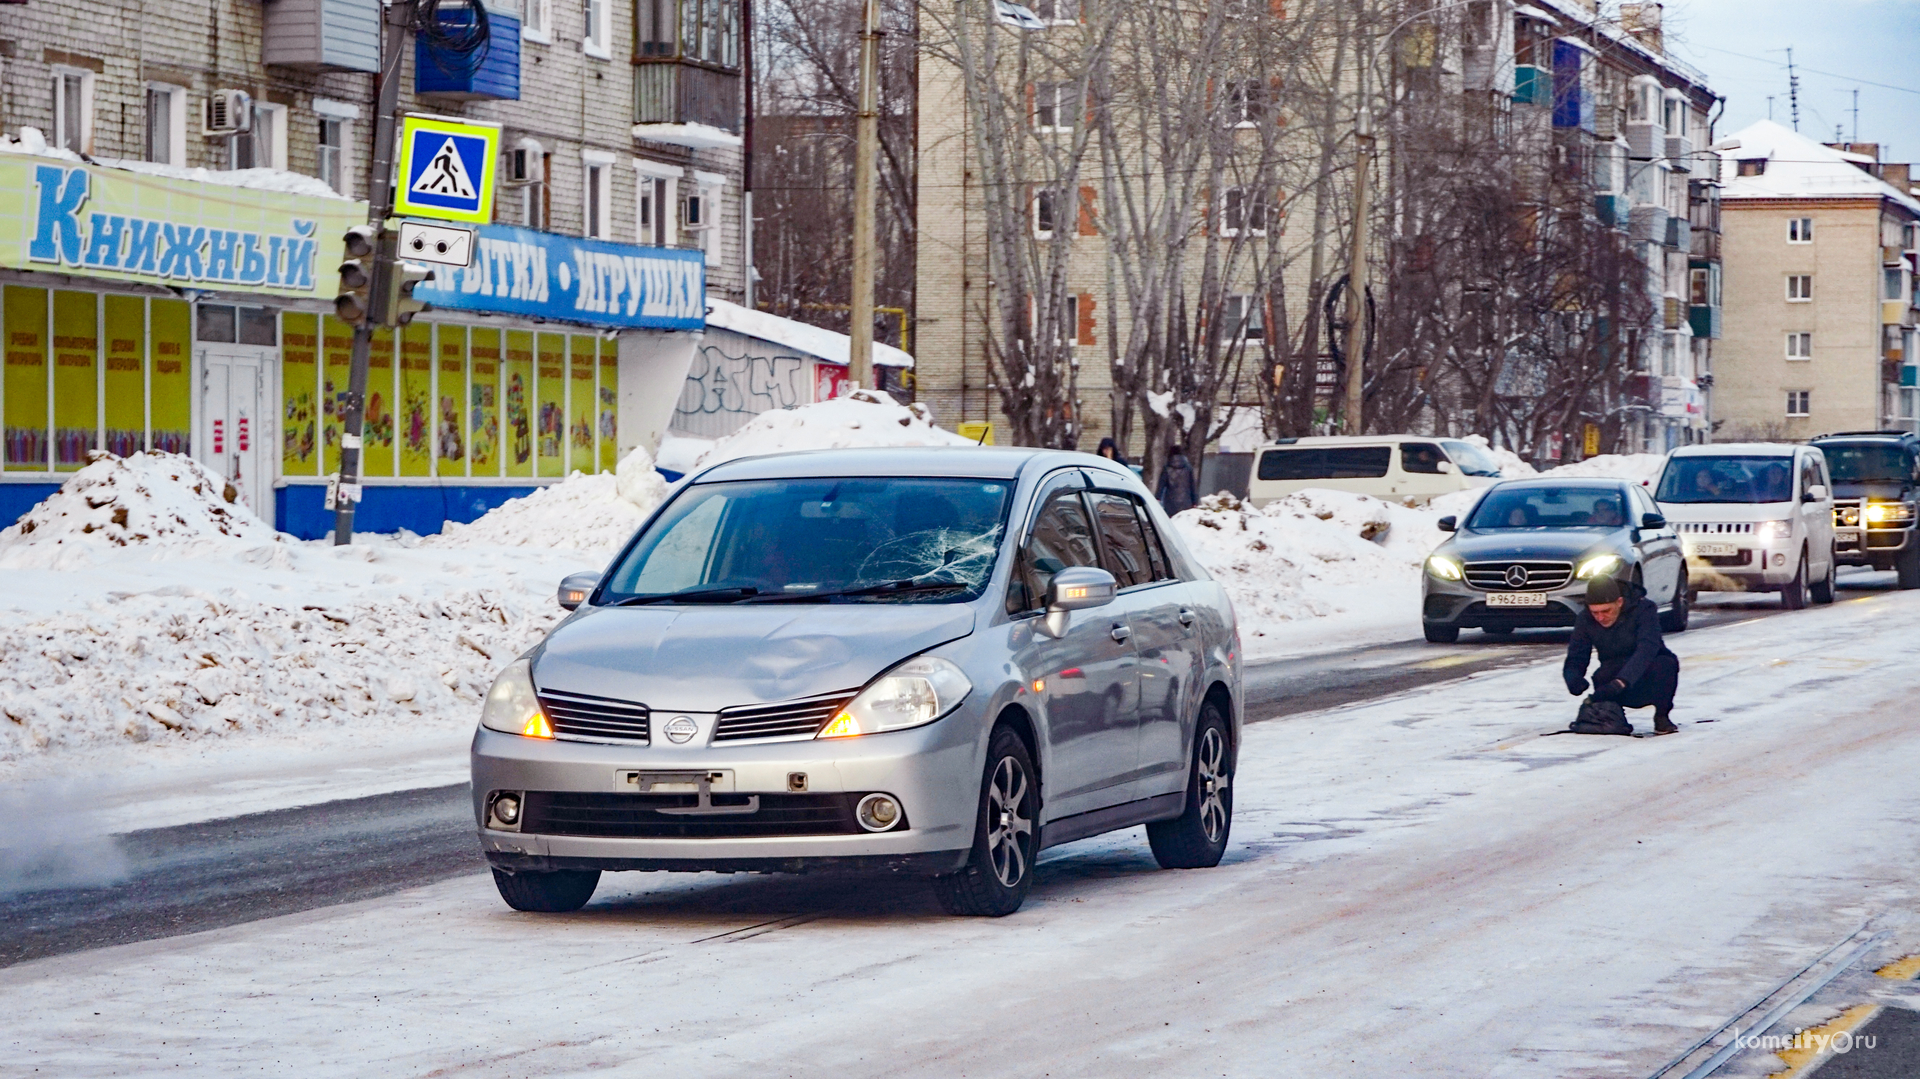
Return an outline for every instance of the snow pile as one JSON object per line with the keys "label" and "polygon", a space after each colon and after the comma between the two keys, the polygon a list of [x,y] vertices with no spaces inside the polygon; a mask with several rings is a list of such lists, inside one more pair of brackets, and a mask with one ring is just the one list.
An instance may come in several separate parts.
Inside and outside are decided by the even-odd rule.
{"label": "snow pile", "polygon": [[[80,609],[34,617],[16,613],[0,620],[0,702],[0,763],[50,751],[129,742],[206,739],[241,734],[286,733],[318,727],[364,727],[369,743],[436,724],[444,728],[472,722],[497,670],[537,640],[562,614],[549,597],[470,588],[365,601],[254,603],[232,588],[215,595],[183,584],[139,594],[113,593]],[[378,559],[374,548],[350,547],[355,559]]]}
{"label": "snow pile", "polygon": [[0,568],[67,568],[87,565],[94,556],[112,547],[142,546],[156,558],[203,552],[208,543],[245,548],[249,561],[285,559],[284,552],[273,549],[282,537],[245,507],[232,484],[188,456],[165,453],[137,453],[125,458],[95,451],[88,464],[12,526],[0,531]]}
{"label": "snow pile", "polygon": [[1251,654],[1263,651],[1261,638],[1276,638],[1286,624],[1346,615],[1361,623],[1400,627],[1401,635],[1417,627],[1420,562],[1445,536],[1434,526],[1439,514],[1348,492],[1312,489],[1272,501],[1259,511],[1229,495],[1206,496],[1197,507],[1173,518],[1188,548],[1230,595],[1238,614],[1242,638]]}
{"label": "snow pile", "polygon": [[1487,437],[1480,435],[1465,435],[1462,440],[1478,446],[1496,460],[1503,478],[1514,478],[1532,475],[1537,472],[1535,467],[1506,447],[1493,447]]}
{"label": "snow pile", "polygon": [[733,434],[721,439],[693,462],[695,469],[738,458],[819,449],[925,446],[972,446],[973,441],[933,425],[932,413],[923,404],[899,405],[888,395],[875,391],[857,390],[845,397],[762,413]]}
{"label": "snow pile", "polygon": [[1658,479],[1666,460],[1666,455],[1655,453],[1621,455],[1602,455],[1548,470],[1544,475],[1560,478],[1580,478],[1587,477],[1624,479],[1634,482],[1652,481]]}
{"label": "snow pile", "polygon": [[507,502],[467,525],[449,521],[440,534],[423,538],[419,546],[433,548],[520,547],[562,548],[610,552],[625,543],[667,495],[666,481],[655,471],[653,459],[644,448],[636,448],[620,462],[614,474],[588,475],[576,472],[563,481]]}
{"label": "snow pile", "polygon": [[712,449],[715,444],[714,440],[701,438],[668,435],[663,439],[656,456],[656,462],[659,468],[683,475],[692,471],[695,463],[701,455]]}

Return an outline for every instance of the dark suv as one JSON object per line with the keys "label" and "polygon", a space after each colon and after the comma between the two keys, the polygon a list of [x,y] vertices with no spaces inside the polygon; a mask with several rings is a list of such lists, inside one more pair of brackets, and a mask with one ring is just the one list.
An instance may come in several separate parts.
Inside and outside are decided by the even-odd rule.
{"label": "dark suv", "polygon": [[1826,455],[1832,479],[1836,553],[1841,564],[1871,566],[1879,570],[1897,570],[1899,589],[1920,589],[1920,539],[1915,533],[1917,512],[1920,508],[1920,437],[1906,431],[1841,432],[1810,440]]}

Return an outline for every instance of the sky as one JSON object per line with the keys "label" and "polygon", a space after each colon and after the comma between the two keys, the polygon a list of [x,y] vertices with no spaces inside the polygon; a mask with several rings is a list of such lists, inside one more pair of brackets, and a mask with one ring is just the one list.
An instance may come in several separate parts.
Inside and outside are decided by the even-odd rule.
{"label": "sky", "polygon": [[1715,134],[1722,138],[1769,114],[1768,96],[1773,96],[1772,119],[1791,126],[1785,49],[1791,46],[1800,77],[1800,132],[1823,141],[1833,141],[1835,125],[1841,125],[1850,140],[1854,129],[1852,90],[1859,89],[1859,141],[1883,143],[1883,160],[1920,161],[1920,21],[1920,0],[1667,0],[1666,11],[1668,51],[1708,73],[1713,88],[1728,100]]}

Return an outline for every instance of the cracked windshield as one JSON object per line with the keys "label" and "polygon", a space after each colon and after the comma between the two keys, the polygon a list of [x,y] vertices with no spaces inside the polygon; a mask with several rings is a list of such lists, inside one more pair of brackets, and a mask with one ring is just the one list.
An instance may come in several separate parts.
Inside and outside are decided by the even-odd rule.
{"label": "cracked windshield", "polygon": [[613,570],[607,591],[615,602],[680,594],[710,602],[802,599],[907,602],[950,602],[975,596],[992,571],[1010,486],[1004,483],[966,479],[833,479],[749,481],[697,486],[675,501]]}

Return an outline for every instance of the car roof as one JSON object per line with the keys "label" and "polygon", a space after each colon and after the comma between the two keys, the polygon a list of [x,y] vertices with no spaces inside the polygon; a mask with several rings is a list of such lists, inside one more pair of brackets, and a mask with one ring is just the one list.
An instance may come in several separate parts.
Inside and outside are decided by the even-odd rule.
{"label": "car roof", "polygon": [[744,480],[843,477],[946,477],[1015,480],[1030,468],[1077,466],[1104,471],[1117,471],[1109,460],[1089,454],[1035,448],[942,446],[938,447],[881,447],[802,451],[741,458],[717,464],[697,474],[692,481],[698,483]]}
{"label": "car roof", "polygon": [[1740,443],[1713,443],[1677,447],[1670,452],[1670,456],[1789,456],[1802,447],[1796,444],[1765,442],[1744,442]]}
{"label": "car roof", "polygon": [[1544,487],[1585,487],[1602,488],[1609,487],[1618,488],[1632,485],[1631,481],[1614,477],[1556,477],[1549,475],[1536,475],[1501,480],[1494,485],[1502,488],[1535,486]]}
{"label": "car roof", "polygon": [[1268,443],[1260,446],[1260,450],[1335,445],[1368,445],[1406,441],[1463,441],[1452,436],[1397,434],[1380,434],[1365,436],[1304,436],[1281,443]]}

